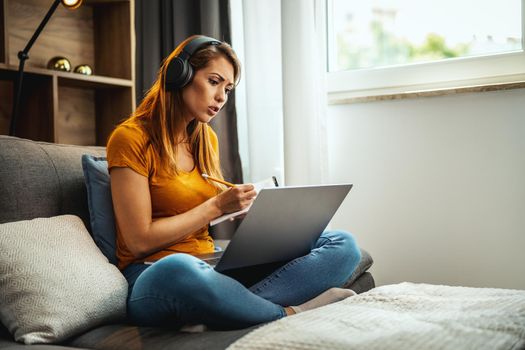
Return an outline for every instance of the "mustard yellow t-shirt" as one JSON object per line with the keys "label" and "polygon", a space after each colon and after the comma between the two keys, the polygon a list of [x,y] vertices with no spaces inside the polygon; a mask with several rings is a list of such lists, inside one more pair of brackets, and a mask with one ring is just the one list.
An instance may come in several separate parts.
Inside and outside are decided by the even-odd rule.
{"label": "mustard yellow t-shirt", "polygon": [[[117,127],[112,134],[107,145],[107,156],[109,172],[113,167],[127,167],[148,178],[152,210],[152,220],[181,214],[199,205],[217,194],[216,188],[203,179],[197,166],[190,172],[179,171],[179,175],[171,175],[162,167],[158,155],[148,141],[148,137],[144,130],[138,125],[131,125],[125,124]],[[122,232],[117,222],[116,226],[117,234],[117,256],[121,270],[131,263],[152,260],[156,260],[168,255],[179,252],[191,254],[200,254],[213,252],[214,247],[213,240],[209,234],[207,225],[201,228],[177,243],[145,258],[139,259],[132,254],[125,244],[125,239],[126,232]],[[206,126],[209,137],[212,143],[212,147],[218,152],[218,139],[211,127]]]}

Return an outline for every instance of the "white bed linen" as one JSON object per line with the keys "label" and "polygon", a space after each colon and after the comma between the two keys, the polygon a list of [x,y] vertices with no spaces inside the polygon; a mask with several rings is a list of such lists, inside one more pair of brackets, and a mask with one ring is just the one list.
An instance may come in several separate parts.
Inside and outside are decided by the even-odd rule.
{"label": "white bed linen", "polygon": [[525,291],[521,290],[456,287],[436,285],[405,283],[378,287],[366,293],[320,308],[278,320],[253,331],[231,345],[230,349],[388,349],[525,349]]}

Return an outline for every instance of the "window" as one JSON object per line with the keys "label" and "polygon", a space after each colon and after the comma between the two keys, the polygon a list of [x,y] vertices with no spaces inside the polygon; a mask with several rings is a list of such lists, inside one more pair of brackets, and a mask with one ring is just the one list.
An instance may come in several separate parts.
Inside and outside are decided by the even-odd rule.
{"label": "window", "polygon": [[364,1],[328,0],[327,12],[328,18],[328,66],[329,74],[328,85],[330,92],[351,95],[370,95],[422,89],[508,82],[523,79],[525,75],[524,32],[524,0],[431,0],[421,1],[399,0],[376,0]]}

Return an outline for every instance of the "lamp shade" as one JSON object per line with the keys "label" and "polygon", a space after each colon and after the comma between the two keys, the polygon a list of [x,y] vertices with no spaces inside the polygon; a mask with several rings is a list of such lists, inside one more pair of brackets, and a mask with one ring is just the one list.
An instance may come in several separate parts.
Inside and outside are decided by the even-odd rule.
{"label": "lamp shade", "polygon": [[72,10],[77,8],[81,6],[82,0],[61,0],[62,5],[68,9],[70,9]]}

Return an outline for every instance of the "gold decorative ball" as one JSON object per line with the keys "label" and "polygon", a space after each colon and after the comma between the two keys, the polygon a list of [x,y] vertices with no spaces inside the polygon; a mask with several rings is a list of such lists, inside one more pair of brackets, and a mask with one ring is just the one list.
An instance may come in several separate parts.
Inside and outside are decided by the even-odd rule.
{"label": "gold decorative ball", "polygon": [[89,65],[85,64],[80,64],[82,65],[79,65],[74,68],[74,72],[77,73],[85,75],[91,75],[93,74],[93,70],[92,69]]}
{"label": "gold decorative ball", "polygon": [[46,68],[56,70],[62,71],[71,72],[71,64],[70,62],[67,58],[59,56],[55,56],[57,57],[53,57],[48,63]]}

